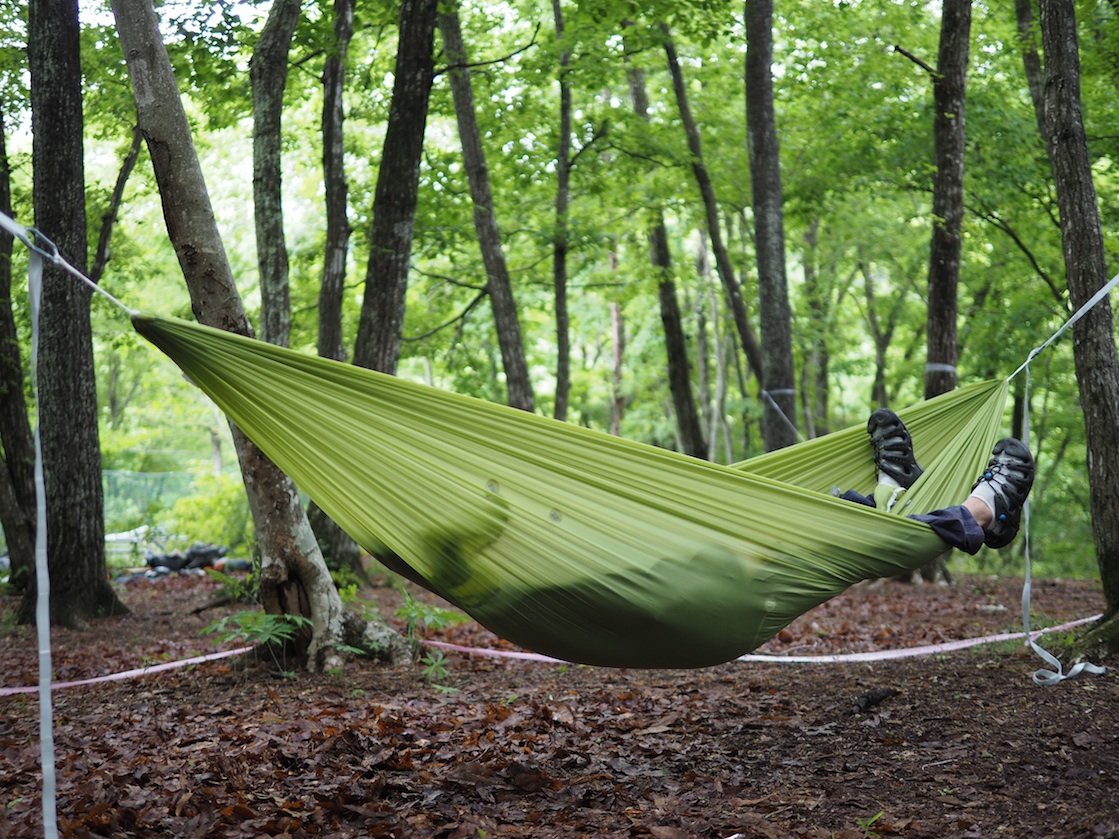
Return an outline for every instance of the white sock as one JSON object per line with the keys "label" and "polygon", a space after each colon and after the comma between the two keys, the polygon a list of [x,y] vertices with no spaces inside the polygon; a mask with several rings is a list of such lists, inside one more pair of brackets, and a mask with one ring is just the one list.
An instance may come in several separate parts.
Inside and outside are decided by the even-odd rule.
{"label": "white sock", "polygon": [[995,494],[993,486],[989,481],[981,481],[971,492],[970,497],[974,497],[982,501],[991,509],[992,515],[995,515]]}
{"label": "white sock", "polygon": [[877,482],[880,486],[899,487],[902,485],[895,479],[882,471],[878,471]]}

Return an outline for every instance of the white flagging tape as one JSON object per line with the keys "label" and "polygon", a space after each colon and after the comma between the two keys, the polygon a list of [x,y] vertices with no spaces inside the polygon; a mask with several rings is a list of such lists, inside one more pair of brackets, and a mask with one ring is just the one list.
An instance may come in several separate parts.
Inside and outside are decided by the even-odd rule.
{"label": "white flagging tape", "polygon": [[[50,687],[55,690],[134,678],[231,657],[251,652],[254,647],[243,647],[235,649],[137,668],[102,676],[63,682],[55,682]],[[22,686],[18,687],[0,687],[0,697],[33,692],[39,689],[34,686]]]}
{"label": "white flagging tape", "polygon": [[[1030,504],[1028,498],[1022,509],[1025,569],[1022,596],[1022,617],[1024,630],[1029,640],[1029,644],[1034,653],[1053,669],[1042,668],[1035,671],[1032,676],[1034,682],[1039,685],[1050,686],[1075,677],[1084,672],[1097,675],[1107,672],[1105,667],[1087,662],[1078,662],[1066,673],[1056,657],[1036,643],[1030,635],[1030,609],[1032,582],[1032,567],[1029,538]],[[1008,381],[1020,373],[1025,372],[1023,403],[1023,442],[1028,448],[1030,443],[1030,425],[1029,394],[1030,382],[1029,365],[1038,355],[1051,345],[1066,331],[1106,297],[1119,285],[1119,274],[1117,274],[1087,301],[1057,330],[1043,343],[1031,351],[1025,362],[1009,376]]]}
{"label": "white flagging tape", "polygon": [[[50,638],[50,583],[48,570],[46,506],[40,425],[36,420],[34,435],[35,459],[34,476],[37,512],[36,522],[35,565],[37,599],[35,612],[39,653],[40,748],[43,780],[42,805],[45,839],[57,839],[56,770],[53,730],[52,673]],[[39,401],[38,384],[39,317],[42,295],[43,260],[65,270],[130,314],[130,310],[61,257],[53,242],[34,228],[25,228],[0,211],[0,228],[23,243],[29,250],[28,287],[32,320],[32,338],[30,372],[32,395],[36,405]]]}
{"label": "white flagging tape", "polygon": [[[52,839],[57,836],[56,769],[53,730],[53,705],[51,692],[52,664],[51,656],[50,583],[48,570],[46,504],[41,435],[41,423],[36,419],[34,438],[35,459],[34,476],[36,499],[36,524],[35,557],[37,601],[36,608],[36,625],[39,659],[40,755],[43,780],[42,805],[45,838]],[[35,404],[39,405],[38,377],[39,321],[42,293],[42,256],[36,248],[30,249],[28,281],[32,326],[32,339],[30,369],[32,394]]]}
{"label": "white flagging tape", "polygon": [[[917,647],[830,655],[791,655],[747,654],[738,657],[735,661],[752,663],[817,664],[851,663],[881,661],[944,654],[980,645],[1018,640],[1024,637],[1032,643],[1033,638],[1045,634],[1067,630],[1100,619],[1100,614],[1055,626],[1026,633],[1014,632]],[[571,664],[566,661],[537,653],[469,647],[440,641],[428,640],[424,644],[440,649],[464,654],[520,660],[551,664]]]}

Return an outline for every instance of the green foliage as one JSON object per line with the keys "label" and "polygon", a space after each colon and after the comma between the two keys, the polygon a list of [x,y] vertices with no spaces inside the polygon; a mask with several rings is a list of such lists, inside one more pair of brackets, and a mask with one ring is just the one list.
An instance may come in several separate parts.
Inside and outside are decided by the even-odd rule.
{"label": "green foliage", "polygon": [[195,493],[178,501],[163,520],[165,529],[185,545],[198,541],[224,545],[233,550],[244,550],[253,544],[252,522],[244,487],[238,476],[203,474],[196,478]]}
{"label": "green foliage", "polygon": [[312,623],[310,619],[301,615],[287,614],[277,615],[254,611],[243,611],[228,615],[212,623],[202,630],[202,634],[214,634],[221,643],[242,642],[257,648],[267,648],[275,665],[287,679],[293,676],[286,668],[286,647],[300,631],[310,630]]}
{"label": "green foliage", "polygon": [[464,613],[444,608],[415,599],[409,590],[402,586],[401,593],[403,600],[402,605],[396,609],[395,615],[405,620],[406,626],[406,636],[411,639],[417,638],[421,632],[436,631],[451,625],[467,622],[469,619]]}

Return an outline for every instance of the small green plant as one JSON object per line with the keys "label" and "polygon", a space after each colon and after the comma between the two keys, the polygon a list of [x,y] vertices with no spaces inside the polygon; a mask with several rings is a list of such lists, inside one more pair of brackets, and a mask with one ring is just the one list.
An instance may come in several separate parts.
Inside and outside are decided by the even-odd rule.
{"label": "small green plant", "polygon": [[872,830],[873,825],[885,814],[881,809],[878,813],[865,819],[857,818],[856,821],[863,834],[864,839],[876,839],[880,836],[877,832]]}
{"label": "small green plant", "polygon": [[310,627],[312,622],[308,617],[291,614],[277,615],[253,611],[243,611],[228,615],[214,622],[202,630],[202,634],[216,634],[219,641],[227,643],[240,640],[255,647],[266,646],[269,650],[277,667],[286,672],[283,661],[277,657],[278,651],[281,655],[287,643],[291,641],[299,630]]}
{"label": "small green plant", "polygon": [[257,594],[259,590],[259,585],[255,572],[251,572],[243,578],[230,575],[212,568],[206,568],[206,573],[213,579],[221,584],[218,594],[226,596],[231,602],[238,602],[253,603],[257,602]]}
{"label": "small green plant", "polygon": [[414,640],[421,631],[435,631],[454,624],[467,622],[469,619],[465,614],[416,600],[408,590],[402,587],[403,604],[395,611],[396,616],[405,619],[405,633],[408,638]]}

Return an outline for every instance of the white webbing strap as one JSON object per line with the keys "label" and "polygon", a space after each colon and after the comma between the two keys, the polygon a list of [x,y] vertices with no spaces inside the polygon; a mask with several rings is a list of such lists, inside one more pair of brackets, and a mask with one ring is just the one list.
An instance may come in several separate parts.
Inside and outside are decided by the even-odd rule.
{"label": "white webbing strap", "polygon": [[[52,839],[57,837],[56,769],[53,730],[52,669],[50,626],[50,586],[47,558],[47,533],[45,487],[42,459],[40,424],[37,419],[34,432],[35,463],[34,478],[37,511],[35,549],[35,564],[37,599],[35,612],[39,659],[40,753],[42,772],[42,807],[45,838]],[[39,320],[42,291],[43,259],[55,262],[59,259],[56,246],[36,231],[25,229],[0,212],[0,227],[27,246],[29,253],[28,286],[32,327],[32,339],[30,363],[30,376],[33,399],[38,404],[38,370]]]}
{"label": "white webbing strap", "polygon": [[[1031,676],[1036,684],[1046,686],[1054,685],[1085,672],[1098,675],[1107,672],[1105,667],[1087,662],[1077,662],[1066,674],[1060,661],[1052,654],[1035,642],[1031,633],[1030,609],[1032,586],[1032,571],[1029,536],[1030,505],[1028,499],[1023,506],[1023,528],[1025,568],[1022,598],[1022,609],[1023,625],[1027,641],[1034,653],[1053,669],[1040,668]],[[1119,275],[1116,275],[1087,301],[1054,333],[1044,343],[1032,350],[1027,359],[1008,379],[1012,379],[1021,372],[1025,372],[1025,379],[1023,399],[1023,443],[1029,448],[1030,435],[1029,387],[1030,383],[1029,366],[1033,360],[1110,293],[1119,283]]]}

